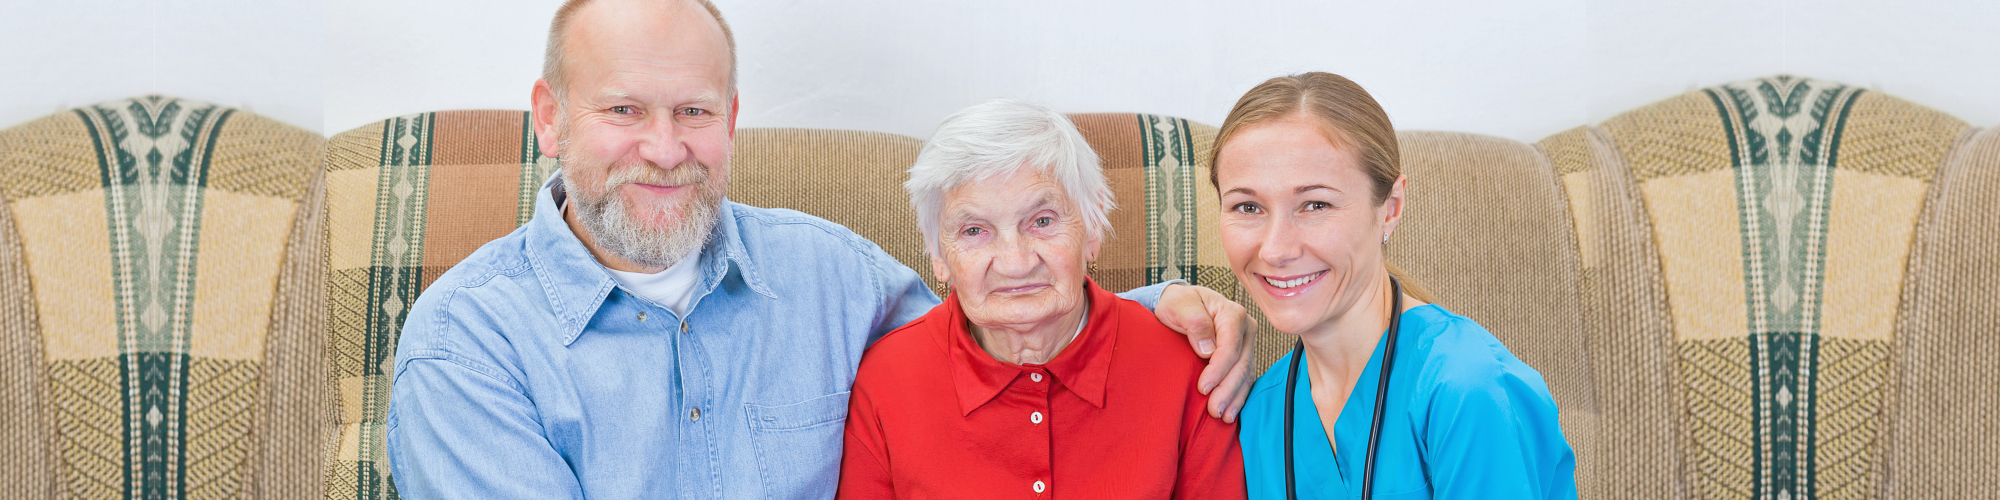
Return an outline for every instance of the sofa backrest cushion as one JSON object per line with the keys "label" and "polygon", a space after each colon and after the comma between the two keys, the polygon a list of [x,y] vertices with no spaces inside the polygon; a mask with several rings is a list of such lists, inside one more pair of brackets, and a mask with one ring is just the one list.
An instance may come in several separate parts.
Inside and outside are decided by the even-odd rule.
{"label": "sofa backrest cushion", "polygon": [[[1682,453],[1675,465],[1690,496],[1727,496],[1750,490],[1773,497],[1866,496],[1880,493],[1893,342],[1899,335],[1896,320],[1912,243],[1931,182],[1966,125],[1953,118],[1883,94],[1833,82],[1778,76],[1701,89],[1614,117],[1600,128],[1627,168],[1657,252],[1679,399],[1674,415]],[[1606,422],[1608,432],[1634,422]]]}
{"label": "sofa backrest cushion", "polygon": [[0,356],[7,468],[0,483],[24,497],[129,497],[175,495],[210,497],[298,497],[319,492],[310,477],[317,461],[318,391],[299,390],[318,379],[311,280],[301,280],[300,254],[311,254],[312,220],[303,218],[322,144],[318,135],[243,111],[190,100],[150,96],[80,107],[0,132],[0,191],[7,213],[0,284],[12,299],[0,317],[6,352]]}

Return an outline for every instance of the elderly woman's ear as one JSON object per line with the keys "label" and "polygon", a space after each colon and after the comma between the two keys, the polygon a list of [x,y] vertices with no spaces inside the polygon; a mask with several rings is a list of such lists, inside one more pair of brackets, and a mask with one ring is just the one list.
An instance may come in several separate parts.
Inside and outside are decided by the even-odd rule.
{"label": "elderly woman's ear", "polygon": [[939,283],[948,285],[951,280],[950,270],[942,258],[935,253],[930,256],[931,268],[936,278]]}

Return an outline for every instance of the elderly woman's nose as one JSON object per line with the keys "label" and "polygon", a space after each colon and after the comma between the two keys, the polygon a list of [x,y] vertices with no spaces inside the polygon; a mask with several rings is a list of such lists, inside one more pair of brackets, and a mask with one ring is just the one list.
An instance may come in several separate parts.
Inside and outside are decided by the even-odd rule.
{"label": "elderly woman's nose", "polygon": [[1040,263],[1040,257],[1033,245],[1033,240],[1017,232],[1002,232],[996,243],[996,254],[994,260],[995,270],[1006,276],[1019,277],[1029,274]]}

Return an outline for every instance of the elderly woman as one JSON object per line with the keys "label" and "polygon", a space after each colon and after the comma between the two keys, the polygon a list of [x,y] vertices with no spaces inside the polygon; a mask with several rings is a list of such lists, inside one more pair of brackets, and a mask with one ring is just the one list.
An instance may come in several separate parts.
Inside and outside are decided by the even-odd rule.
{"label": "elderly woman", "polygon": [[1084,276],[1086,267],[1098,254],[1113,200],[1096,156],[1066,117],[1039,106],[994,99],[948,117],[920,154],[907,183],[937,278],[953,290],[937,308],[877,341],[863,356],[851,397],[839,488],[840,498],[1094,498],[1243,498],[1245,493],[1235,427],[1209,415],[1194,382],[1204,365],[1181,335],[1163,326],[1147,308],[1104,291]]}
{"label": "elderly woman", "polygon": [[1211,180],[1219,192],[1222,245],[1236,276],[1278,330],[1298,336],[1294,349],[1258,379],[1243,414],[1242,437],[1251,494],[1256,498],[1390,498],[1576,499],[1573,454],[1558,426],[1557,411],[1545,380],[1476,322],[1435,305],[1386,261],[1386,249],[1408,202],[1395,133],[1385,112],[1360,85],[1337,75],[1316,72],[1271,79],[1243,95],[1218,132]]}

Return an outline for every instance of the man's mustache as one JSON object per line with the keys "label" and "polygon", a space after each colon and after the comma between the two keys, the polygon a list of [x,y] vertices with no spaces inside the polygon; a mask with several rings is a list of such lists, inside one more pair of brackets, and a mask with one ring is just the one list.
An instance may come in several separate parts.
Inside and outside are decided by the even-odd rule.
{"label": "man's mustache", "polygon": [[613,167],[604,184],[607,192],[620,186],[633,183],[671,187],[703,184],[708,181],[709,167],[693,160],[688,160],[670,169],[662,169],[650,163],[621,165]]}

